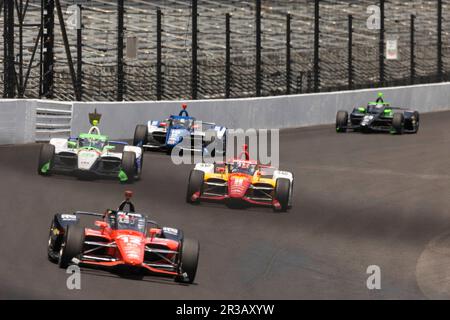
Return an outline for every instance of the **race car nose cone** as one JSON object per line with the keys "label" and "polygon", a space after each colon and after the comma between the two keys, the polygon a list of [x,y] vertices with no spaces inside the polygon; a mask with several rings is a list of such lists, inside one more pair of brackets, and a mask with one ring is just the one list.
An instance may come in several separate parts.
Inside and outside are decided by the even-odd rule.
{"label": "race car nose cone", "polygon": [[115,240],[118,246],[124,262],[130,265],[139,265],[143,262],[144,254],[144,246],[139,237],[127,236],[123,236]]}
{"label": "race car nose cone", "polygon": [[229,196],[231,198],[243,198],[245,195],[247,191],[250,184],[250,180],[248,177],[237,175],[239,176],[231,176],[228,182],[228,186]]}
{"label": "race car nose cone", "polygon": [[136,266],[134,265],[139,265],[143,262],[143,258],[139,252],[131,253],[129,252],[123,256],[123,259],[125,263],[131,265]]}
{"label": "race car nose cone", "polygon": [[126,261],[127,263],[134,266],[136,265],[140,265],[142,263],[137,259],[128,259],[128,261]]}

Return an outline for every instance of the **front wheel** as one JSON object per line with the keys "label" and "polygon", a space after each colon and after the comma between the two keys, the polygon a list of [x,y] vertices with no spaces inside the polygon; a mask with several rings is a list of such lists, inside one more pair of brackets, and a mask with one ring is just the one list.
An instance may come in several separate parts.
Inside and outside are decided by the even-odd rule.
{"label": "front wheel", "polygon": [[403,134],[404,128],[404,114],[402,113],[396,113],[393,115],[392,124],[392,131],[390,131],[394,134]]}
{"label": "front wheel", "polygon": [[413,133],[418,133],[420,125],[420,116],[419,112],[416,111],[414,114],[415,122],[413,125]]}
{"label": "front wheel", "polygon": [[135,178],[136,180],[140,180],[141,178],[143,168],[144,158],[144,150],[142,150],[142,152],[141,156],[139,160],[140,168],[135,170],[137,170],[137,173]]}
{"label": "front wheel", "polygon": [[62,244],[60,250],[58,265],[62,268],[65,268],[71,263],[72,259],[82,253],[83,248],[84,244],[84,228],[77,224],[67,226],[63,243]]}
{"label": "front wheel", "polygon": [[55,150],[55,146],[51,144],[43,144],[41,147],[39,156],[37,172],[41,175],[46,176],[51,174],[51,170],[53,166],[54,160]]}
{"label": "front wheel", "polygon": [[180,254],[180,275],[175,278],[175,281],[178,282],[191,284],[194,282],[197,270],[198,263],[199,257],[200,246],[198,241],[186,238],[182,242],[182,246]]}
{"label": "front wheel", "polygon": [[53,219],[49,229],[48,250],[48,258],[51,262],[58,263],[59,257],[59,253],[61,246],[63,238],[63,234],[61,232],[55,224],[55,219]]}
{"label": "front wheel", "polygon": [[186,197],[186,202],[191,204],[200,202],[198,198],[194,200],[192,198],[194,194],[198,192],[201,196],[204,179],[204,172],[202,171],[196,170],[192,170],[189,177],[187,192]]}
{"label": "front wheel", "polygon": [[347,131],[348,121],[348,112],[346,111],[338,111],[337,115],[336,116],[336,131],[342,133],[346,132]]}
{"label": "front wheel", "polygon": [[275,211],[284,212],[288,211],[290,200],[290,191],[291,183],[289,179],[281,178],[277,180],[275,190],[275,200],[279,201],[280,207],[281,208],[276,208]]}
{"label": "front wheel", "polygon": [[134,182],[135,177],[137,169],[136,166],[136,154],[133,152],[127,151],[123,152],[121,169],[122,171],[119,175],[119,177],[120,181],[125,183],[126,182],[130,183]]}

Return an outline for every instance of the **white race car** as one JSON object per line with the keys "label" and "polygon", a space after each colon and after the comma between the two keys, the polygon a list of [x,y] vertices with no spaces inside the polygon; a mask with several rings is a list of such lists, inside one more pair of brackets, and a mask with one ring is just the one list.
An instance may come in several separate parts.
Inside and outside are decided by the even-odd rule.
{"label": "white race car", "polygon": [[[132,182],[136,179],[140,179],[143,162],[143,153],[141,147],[131,146],[124,142],[113,141],[109,141],[107,136],[100,134],[100,129],[95,125],[99,123],[94,120],[94,124],[91,128],[88,133],[81,134],[76,138],[63,139],[59,138],[55,138],[51,139],[49,144],[43,144],[40,151],[38,167],[38,173],[41,175],[49,175],[53,173],[69,174],[84,178],[102,177],[105,178],[117,178],[122,182]],[[124,145],[122,152],[117,152],[116,148],[121,145]]]}

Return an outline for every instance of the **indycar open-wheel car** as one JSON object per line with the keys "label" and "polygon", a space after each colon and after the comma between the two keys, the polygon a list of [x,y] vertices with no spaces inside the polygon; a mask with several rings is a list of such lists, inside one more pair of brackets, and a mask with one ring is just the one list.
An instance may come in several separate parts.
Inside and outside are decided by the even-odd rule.
{"label": "indycar open-wheel car", "polygon": [[247,205],[268,206],[272,207],[276,211],[285,212],[292,206],[294,179],[292,172],[282,171],[274,167],[261,165],[257,161],[249,159],[249,155],[247,150],[247,146],[244,146],[244,150],[238,158],[230,160],[222,164],[215,164],[201,163],[197,164],[190,174],[187,188],[186,199],[188,203],[195,204],[201,201],[222,201],[232,207]]}
{"label": "indycar open-wheel car", "polygon": [[[95,115],[96,119],[91,120],[92,126],[88,133],[82,133],[76,138],[63,139],[59,138],[54,138],[50,140],[49,144],[43,144],[40,151],[37,170],[38,174],[43,175],[50,175],[54,173],[74,175],[81,178],[92,178],[97,177],[118,179],[122,182],[126,182],[130,183],[140,178],[143,165],[143,155],[142,148],[135,146],[129,146],[126,142],[114,141],[110,141],[107,136],[101,134],[97,126],[101,115],[93,112],[90,116],[91,119]],[[123,151],[116,150],[119,146],[123,146]]]}
{"label": "indycar open-wheel car", "polygon": [[[127,190],[126,197],[117,210],[107,209],[104,214],[78,211],[72,214],[55,214],[50,226],[48,245],[48,256],[49,260],[58,264],[61,268],[65,268],[71,264],[75,264],[85,267],[105,268],[130,273],[139,273],[165,276],[174,278],[176,282],[193,283],[196,275],[200,249],[198,241],[186,238],[181,230],[169,227],[161,227],[145,215],[135,212],[134,206],[130,200],[132,193]],[[98,218],[94,228],[85,228],[81,226],[80,221],[81,216],[92,216]]]}
{"label": "indycar open-wheel car", "polygon": [[[136,126],[132,145],[151,150],[159,150],[164,151],[170,155],[174,149],[179,154],[185,152],[190,152],[201,153],[206,156],[214,156],[217,152],[223,154],[226,148],[226,135],[227,129],[214,123],[199,121],[195,118],[190,116],[186,110],[187,105],[183,103],[182,108],[178,115],[170,115],[168,119],[161,121],[152,120],[148,121],[146,125],[142,124]],[[213,134],[213,137],[206,139],[207,133]]]}
{"label": "indycar open-wheel car", "polygon": [[342,110],[338,111],[336,117],[336,131],[340,133],[348,132],[346,130],[351,130],[365,132],[389,132],[393,134],[416,133],[419,131],[420,120],[420,116],[418,111],[397,107],[392,107],[390,104],[383,101],[383,95],[380,93],[376,102],[371,102],[365,107],[354,108],[350,115],[346,110]]}

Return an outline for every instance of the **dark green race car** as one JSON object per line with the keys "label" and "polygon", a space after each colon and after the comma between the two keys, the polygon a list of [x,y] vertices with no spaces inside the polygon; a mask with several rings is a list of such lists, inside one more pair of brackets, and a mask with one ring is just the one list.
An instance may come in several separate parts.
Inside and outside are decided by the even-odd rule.
{"label": "dark green race car", "polygon": [[350,129],[355,131],[368,132],[388,132],[394,134],[413,133],[417,133],[419,129],[419,124],[420,116],[418,111],[411,110],[397,107],[391,107],[390,104],[383,101],[383,95],[379,94],[376,102],[371,102],[365,107],[354,108],[350,115],[349,115],[347,111],[338,111],[336,118],[336,132],[345,132]]}

